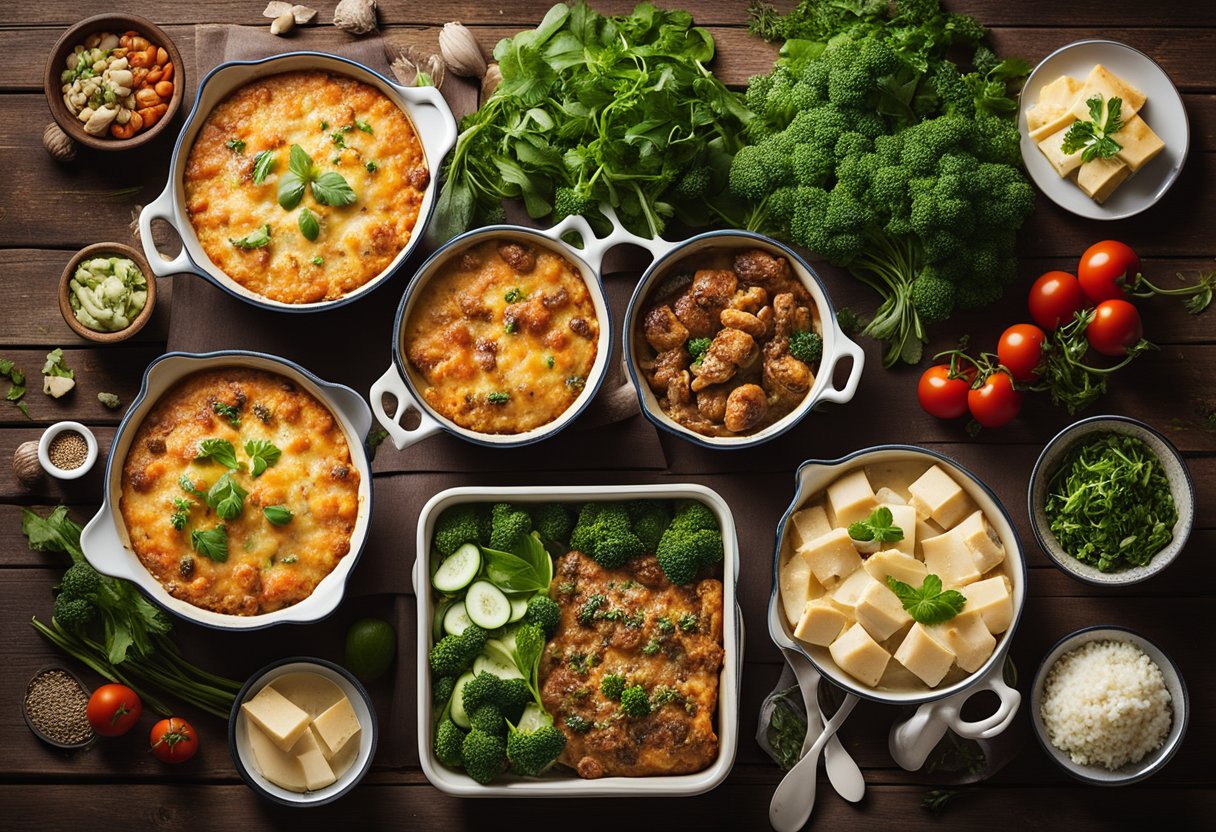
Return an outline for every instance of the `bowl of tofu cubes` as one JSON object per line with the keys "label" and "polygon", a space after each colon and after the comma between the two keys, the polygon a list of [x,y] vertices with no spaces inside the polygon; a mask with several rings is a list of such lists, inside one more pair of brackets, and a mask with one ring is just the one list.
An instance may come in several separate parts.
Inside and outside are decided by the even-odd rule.
{"label": "bowl of tofu cubes", "polygon": [[[1024,603],[1026,576],[1020,543],[1008,514],[991,491],[962,466],[940,454],[910,446],[888,445],[862,450],[836,461],[808,461],[798,469],[796,496],[779,526],[769,630],[781,646],[800,648],[830,681],[858,696],[886,704],[920,706],[914,717],[892,734],[892,752],[904,768],[917,768],[947,729],[974,740],[991,738],[1009,726],[1022,698],[1002,680],[1002,667]],[[993,691],[1001,702],[995,713],[980,721],[963,721],[959,713],[964,701],[983,689]]]}
{"label": "bowl of tofu cubes", "polygon": [[274,662],[252,675],[237,695],[229,723],[229,747],[236,770],[247,785],[267,800],[288,806],[317,806],[333,802],[354,788],[370,768],[378,738],[376,714],[368,692],[348,670],[324,659],[297,657]]}
{"label": "bowl of tofu cubes", "polygon": [[1169,77],[1149,56],[1127,45],[1107,40],[1085,40],[1063,47],[1045,58],[1028,78],[1022,92],[1019,119],[1022,158],[1032,179],[1051,200],[1069,212],[1093,219],[1115,220],[1132,216],[1155,204],[1173,184],[1185,163],[1189,142],[1189,125],[1182,99]]}

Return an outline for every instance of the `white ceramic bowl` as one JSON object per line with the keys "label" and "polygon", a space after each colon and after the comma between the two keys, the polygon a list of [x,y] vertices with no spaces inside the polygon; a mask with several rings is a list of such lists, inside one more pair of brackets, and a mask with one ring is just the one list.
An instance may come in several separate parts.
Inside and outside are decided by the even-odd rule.
{"label": "white ceramic bowl", "polygon": [[[1180,747],[1189,719],[1189,696],[1181,674],[1172,659],[1155,644],[1143,636],[1125,628],[1113,626],[1094,626],[1073,632],[1057,642],[1045,656],[1036,674],[1030,696],[1031,717],[1036,736],[1047,755],[1063,770],[1077,779],[1090,784],[1108,786],[1126,785],[1144,780],[1166,765]],[[1114,641],[1131,643],[1140,648],[1161,670],[1165,685],[1171,696],[1172,720],[1170,730],[1161,747],[1151,752],[1137,763],[1130,763],[1113,771],[1101,766],[1076,764],[1069,755],[1051,744],[1041,714],[1044,685],[1052,666],[1065,654],[1091,641]]]}
{"label": "white ceramic bowl", "polygon": [[[139,217],[140,237],[148,263],[157,277],[189,272],[197,274],[244,301],[260,307],[283,312],[315,312],[339,307],[366,295],[385,282],[409,256],[423,238],[435,206],[441,162],[456,140],[456,123],[445,101],[435,87],[406,87],[392,81],[362,65],[334,55],[316,52],[294,52],[258,60],[229,62],[216,67],[201,81],[196,100],[174,146],[167,184],[160,196],[144,208]],[[406,113],[412,122],[422,146],[430,176],[411,238],[385,270],[362,286],[337,299],[300,304],[272,300],[237,283],[211,262],[200,244],[186,210],[183,181],[186,162],[194,140],[212,110],[232,92],[256,79],[294,70],[324,70],[353,77],[380,90]],[[171,260],[157,252],[150,223],[160,219],[170,224],[182,239],[182,251]]]}
{"label": "white ceramic bowl", "polygon": [[[619,797],[688,796],[704,793],[721,784],[732,768],[737,748],[743,644],[742,619],[735,597],[739,570],[739,554],[734,522],[729,507],[716,492],[696,484],[624,486],[507,487],[499,488],[461,487],[444,490],[430,499],[420,512],[417,528],[417,555],[412,576],[417,599],[418,711],[417,735],[420,760],[427,779],[440,791],[462,797]],[[462,503],[506,502],[525,505],[552,502],[624,501],[634,499],[697,500],[713,510],[721,529],[724,546],[723,579],[723,664],[719,681],[719,698],[716,725],[720,749],[714,763],[699,773],[671,776],[582,778],[563,768],[536,779],[505,774],[487,786],[479,784],[463,772],[446,768],[433,754],[434,718],[431,671],[427,659],[432,643],[432,626],[435,610],[430,584],[430,542],[436,518],[447,508]]]}
{"label": "white ceramic bowl", "polygon": [[[1031,474],[1028,490],[1028,508],[1032,529],[1039,544],[1060,570],[1081,582],[1097,586],[1118,586],[1134,584],[1148,579],[1162,571],[1174,561],[1185,546],[1194,523],[1195,509],[1194,486],[1184,459],[1165,437],[1144,423],[1127,417],[1110,415],[1083,419],[1066,428],[1049,441],[1040,455]],[[1095,435],[1112,432],[1134,436],[1144,442],[1160,461],[1169,482],[1178,515],[1173,531],[1173,539],[1145,565],[1114,572],[1104,572],[1073,557],[1062,548],[1051,531],[1045,508],[1048,486],[1069,452],[1080,442]]]}
{"label": "white ceramic bowl", "polygon": [[[318,621],[333,613],[343,598],[346,584],[366,542],[372,510],[372,475],[365,442],[371,423],[371,412],[357,393],[345,386],[322,381],[298,365],[284,359],[253,352],[227,351],[201,354],[169,353],[153,361],[145,372],[141,390],[122,421],[112,443],[106,469],[102,507],[81,533],[81,546],[90,564],[103,574],[130,581],[153,602],[184,619],[212,628],[228,630],[252,630],[283,623],[302,623]],[[300,385],[327,406],[342,429],[355,468],[360,474],[358,511],[349,552],[306,598],[294,605],[260,615],[246,616],[225,614],[203,609],[171,595],[142,564],[131,546],[119,506],[123,463],[142,421],[163,394],[177,382],[194,372],[226,366],[238,366],[263,370],[283,376]]]}
{"label": "white ceramic bowl", "polygon": [[[1020,99],[1019,123],[1022,157],[1028,172],[1041,191],[1060,207],[1076,215],[1096,220],[1115,220],[1133,216],[1152,206],[1167,192],[1179,175],[1187,157],[1190,135],[1188,118],[1179,92],[1163,69],[1147,55],[1132,47],[1115,41],[1094,39],[1078,41],[1060,48],[1041,61],[1026,80]],[[1098,63],[1146,94],[1146,102],[1139,113],[1166,145],[1161,154],[1124,182],[1105,203],[1099,204],[1090,198],[1069,178],[1062,179],[1028,135],[1026,110],[1037,102],[1041,87],[1062,75],[1069,75],[1081,81]]]}
{"label": "white ceramic bowl", "polygon": [[[378,741],[378,721],[372,701],[366,690],[348,670],[323,658],[293,657],[274,662],[253,674],[237,694],[228,723],[229,749],[235,766],[243,781],[254,791],[272,802],[292,806],[318,806],[333,802],[350,792],[362,779],[371,767]],[[331,681],[339,687],[350,701],[361,726],[358,753],[350,768],[331,785],[317,791],[301,793],[288,790],[269,781],[258,770],[249,742],[249,720],[240,706],[282,675],[300,672],[314,673]]]}
{"label": "white ceramic bowl", "polygon": [[[54,424],[45,430],[38,443],[38,456],[42,468],[53,477],[64,480],[72,480],[82,477],[91,470],[98,456],[98,446],[95,436],[89,428],[75,421],[64,421]],[[87,452],[84,462],[75,469],[63,469],[53,465],[49,455],[50,445],[54,438],[65,431],[78,433],[86,440]]]}

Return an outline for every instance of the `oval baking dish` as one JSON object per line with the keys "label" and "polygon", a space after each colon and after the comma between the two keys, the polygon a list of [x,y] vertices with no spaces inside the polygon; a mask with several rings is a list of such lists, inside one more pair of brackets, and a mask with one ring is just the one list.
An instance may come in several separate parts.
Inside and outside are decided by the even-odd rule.
{"label": "oval baking dish", "polygon": [[[168,183],[159,197],[143,209],[139,218],[141,240],[148,261],[157,277],[189,272],[201,276],[243,301],[263,308],[298,313],[322,311],[350,303],[384,283],[410,255],[424,235],[435,205],[439,166],[456,138],[455,120],[438,90],[433,87],[402,87],[361,64],[333,55],[314,52],[296,52],[254,61],[227,62],[216,68],[202,80],[193,108],[176,141],[170,164]],[[212,111],[233,92],[251,82],[284,72],[318,70],[348,76],[375,88],[398,106],[415,126],[430,175],[410,239],[384,270],[354,290],[334,299],[303,303],[289,303],[272,299],[244,287],[218,268],[204,251],[186,209],[184,184],[187,160],[200,131]],[[182,239],[182,251],[170,260],[157,252],[151,226],[153,219],[168,222]]]}
{"label": "oval baking dish", "polygon": [[[146,370],[140,391],[114,436],[106,468],[102,507],[81,533],[81,546],[87,559],[101,573],[130,581],[152,601],[177,616],[202,625],[225,630],[252,630],[283,623],[303,623],[321,620],[334,611],[343,598],[346,583],[359,558],[367,538],[372,508],[372,471],[364,442],[372,421],[366,403],[350,388],[321,380],[298,365],[274,356],[244,351],[226,351],[201,354],[169,353],[155,360]],[[256,615],[225,614],[200,607],[171,595],[144,565],[133,549],[120,507],[123,467],[142,422],[162,397],[181,380],[200,371],[229,367],[260,370],[284,377],[304,389],[328,409],[341,430],[349,450],[351,461],[360,476],[357,513],[348,551],[306,597],[291,606]]]}

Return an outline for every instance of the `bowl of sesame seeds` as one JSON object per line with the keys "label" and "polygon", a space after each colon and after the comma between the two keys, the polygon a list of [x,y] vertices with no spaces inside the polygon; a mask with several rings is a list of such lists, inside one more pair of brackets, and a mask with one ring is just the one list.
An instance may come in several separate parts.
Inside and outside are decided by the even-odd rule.
{"label": "bowl of sesame seeds", "polygon": [[86,747],[95,740],[96,735],[87,718],[89,692],[75,675],[62,667],[53,666],[44,668],[34,675],[28,683],[23,701],[23,715],[30,730],[45,743],[59,749],[72,750]]}
{"label": "bowl of sesame seeds", "polygon": [[93,466],[98,456],[98,445],[94,435],[87,427],[77,422],[65,421],[54,424],[44,432],[39,442],[38,453],[41,465],[51,476],[65,480],[76,479],[87,473]]}

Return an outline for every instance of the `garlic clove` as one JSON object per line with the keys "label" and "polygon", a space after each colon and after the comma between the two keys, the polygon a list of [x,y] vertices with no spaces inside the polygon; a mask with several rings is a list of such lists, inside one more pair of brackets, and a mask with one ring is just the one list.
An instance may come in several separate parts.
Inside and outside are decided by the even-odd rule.
{"label": "garlic clove", "polygon": [[292,13],[292,4],[287,2],[282,2],[278,0],[274,0],[269,2],[262,14],[264,18],[274,19],[286,14]]}
{"label": "garlic clove", "polygon": [[55,398],[60,398],[65,395],[73,389],[76,383],[74,379],[62,376],[44,376],[43,391],[45,394]]}
{"label": "garlic clove", "polygon": [[471,31],[461,23],[457,22],[445,23],[438,37],[440,51],[449,70],[455,74],[466,77],[481,78],[486,74],[487,65],[479,45]]}
{"label": "garlic clove", "polygon": [[486,72],[481,82],[481,99],[483,102],[491,96],[502,81],[502,74],[498,62],[491,62],[487,67]]}
{"label": "garlic clove", "polygon": [[270,26],[270,31],[272,35],[283,35],[291,31],[295,25],[295,20],[290,11],[275,18]]}

